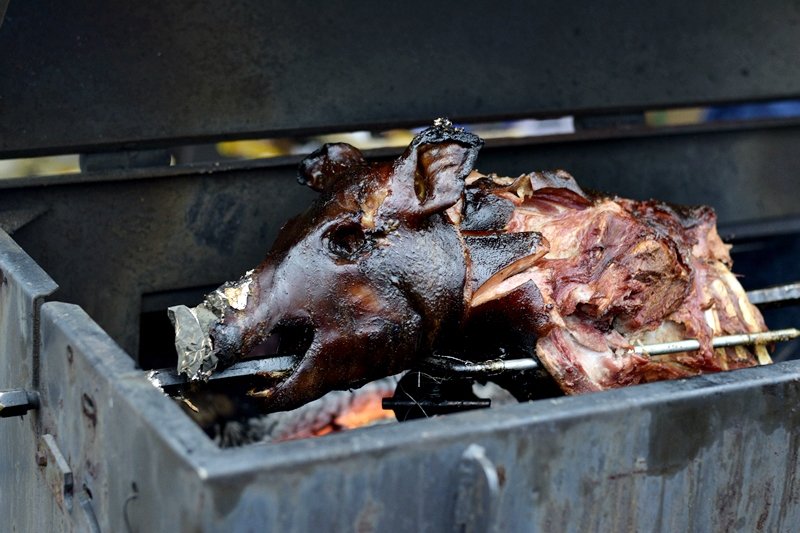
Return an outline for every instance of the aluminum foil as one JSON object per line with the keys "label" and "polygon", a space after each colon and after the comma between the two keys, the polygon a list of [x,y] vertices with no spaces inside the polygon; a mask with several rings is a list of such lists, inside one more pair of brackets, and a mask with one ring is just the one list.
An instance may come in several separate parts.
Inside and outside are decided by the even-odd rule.
{"label": "aluminum foil", "polygon": [[191,380],[207,379],[216,368],[218,359],[213,352],[213,344],[209,334],[212,327],[220,318],[201,304],[193,309],[183,305],[168,308],[168,315],[175,329],[175,343],[178,354],[178,372],[186,374]]}
{"label": "aluminum foil", "polygon": [[203,302],[195,307],[180,305],[168,308],[168,315],[175,329],[175,344],[178,357],[177,370],[179,374],[184,374],[191,380],[207,380],[217,368],[219,360],[216,354],[210,333],[214,326],[222,321],[227,313],[245,310],[252,285],[252,270],[238,281],[226,283],[206,296]]}

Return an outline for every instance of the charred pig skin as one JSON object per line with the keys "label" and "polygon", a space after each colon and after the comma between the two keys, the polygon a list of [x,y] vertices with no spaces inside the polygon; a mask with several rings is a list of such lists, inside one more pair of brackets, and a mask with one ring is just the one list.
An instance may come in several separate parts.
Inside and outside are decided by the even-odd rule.
{"label": "charred pig skin", "polygon": [[[728,249],[717,236],[713,211],[708,208],[676,208],[654,201],[642,202],[585,193],[566,171],[536,172],[513,179],[477,173],[473,168],[483,140],[443,121],[420,133],[400,157],[391,162],[368,162],[356,148],[345,144],[326,145],[300,163],[299,182],[321,193],[307,211],[285,224],[264,262],[237,282],[225,284],[196,309],[173,311],[176,330],[190,331],[176,340],[183,371],[196,380],[241,358],[278,351],[298,354],[299,364],[273,386],[253,393],[268,411],[291,409],[335,389],[347,389],[406,369],[432,353],[457,353],[473,359],[511,353],[537,356],[565,393],[579,393],[769,362],[765,347],[712,349],[713,335],[766,330],[762,319],[730,272]],[[656,359],[630,353],[633,343],[661,342],[697,337],[703,349]]]}
{"label": "charred pig skin", "polygon": [[276,332],[280,337],[306,340],[279,347],[302,356],[296,370],[272,389],[257,393],[271,409],[289,409],[336,389],[344,389],[406,369],[422,354],[429,354],[459,330],[468,303],[466,249],[457,225],[446,212],[462,199],[464,183],[483,142],[475,135],[445,127],[434,127],[419,135],[400,158],[392,162],[368,163],[355,148],[347,145],[328,145],[306,158],[301,165],[299,181],[321,193],[309,209],[285,225],[264,262],[234,286],[247,285],[249,297],[240,310],[224,304],[215,307],[221,318],[210,327],[209,338],[221,366],[254,352]]}

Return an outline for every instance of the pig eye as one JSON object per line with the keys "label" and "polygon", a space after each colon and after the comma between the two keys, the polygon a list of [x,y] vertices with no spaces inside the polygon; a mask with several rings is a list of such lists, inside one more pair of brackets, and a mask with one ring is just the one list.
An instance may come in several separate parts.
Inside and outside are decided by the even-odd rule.
{"label": "pig eye", "polygon": [[353,259],[361,253],[367,248],[368,240],[362,229],[359,225],[345,225],[334,228],[327,236],[329,250],[335,255],[344,259]]}

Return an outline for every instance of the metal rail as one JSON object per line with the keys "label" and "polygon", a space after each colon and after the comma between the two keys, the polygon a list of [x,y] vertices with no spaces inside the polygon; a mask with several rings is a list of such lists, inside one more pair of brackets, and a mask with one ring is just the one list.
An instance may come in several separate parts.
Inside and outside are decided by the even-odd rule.
{"label": "metal rail", "polygon": [[749,301],[754,305],[773,304],[787,304],[800,301],[800,282],[796,282],[784,285],[749,291],[746,293]]}

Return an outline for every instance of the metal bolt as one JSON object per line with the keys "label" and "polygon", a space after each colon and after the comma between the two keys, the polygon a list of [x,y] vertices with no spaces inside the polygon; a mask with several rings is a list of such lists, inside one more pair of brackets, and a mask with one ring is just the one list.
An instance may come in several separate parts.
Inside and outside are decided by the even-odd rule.
{"label": "metal bolt", "polygon": [[29,410],[38,408],[39,404],[38,393],[22,389],[0,390],[0,417],[4,418],[8,417],[21,416],[27,413]]}

